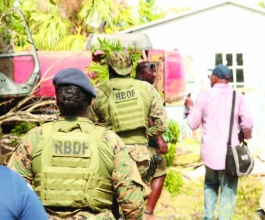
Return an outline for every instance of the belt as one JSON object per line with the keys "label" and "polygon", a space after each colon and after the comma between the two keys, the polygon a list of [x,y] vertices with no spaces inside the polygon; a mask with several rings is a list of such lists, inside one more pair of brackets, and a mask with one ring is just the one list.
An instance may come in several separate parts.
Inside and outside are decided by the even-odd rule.
{"label": "belt", "polygon": [[76,207],[57,207],[49,206],[45,206],[46,211],[49,212],[77,212],[81,211],[88,212],[92,214],[97,214],[100,212],[94,211],[88,207],[84,207],[80,208]]}

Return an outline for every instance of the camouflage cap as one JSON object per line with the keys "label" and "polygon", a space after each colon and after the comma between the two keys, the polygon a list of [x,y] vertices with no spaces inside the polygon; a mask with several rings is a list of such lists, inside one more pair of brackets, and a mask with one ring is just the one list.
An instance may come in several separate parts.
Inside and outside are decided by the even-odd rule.
{"label": "camouflage cap", "polygon": [[108,59],[108,63],[115,71],[118,75],[123,75],[121,76],[127,75],[132,71],[133,65],[131,56],[127,53],[123,51],[113,51],[115,52],[110,52]]}

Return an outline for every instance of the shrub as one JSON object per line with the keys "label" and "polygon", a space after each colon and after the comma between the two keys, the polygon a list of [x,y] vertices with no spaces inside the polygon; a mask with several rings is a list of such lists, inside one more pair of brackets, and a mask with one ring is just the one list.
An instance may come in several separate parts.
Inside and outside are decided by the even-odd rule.
{"label": "shrub", "polygon": [[[17,125],[11,130],[11,134],[20,138],[22,138],[28,131],[34,127],[35,127],[35,124],[26,122],[21,122],[21,123]],[[18,140],[16,139],[12,139],[11,142],[11,144],[15,146],[18,142]]]}
{"label": "shrub", "polygon": [[166,160],[167,164],[167,167],[169,167],[173,165],[174,163],[174,161],[176,153],[176,144],[172,143],[168,143],[168,151],[165,155]]}
{"label": "shrub", "polygon": [[26,122],[21,122],[21,123],[15,126],[11,131],[12,134],[18,136],[24,136],[28,131],[34,127],[35,127],[35,124]]}
{"label": "shrub", "polygon": [[183,185],[183,181],[181,176],[178,172],[171,170],[170,169],[166,176],[165,183],[164,181],[164,186],[170,193],[170,194],[174,196],[179,194],[180,192],[180,190]]}
{"label": "shrub", "polygon": [[180,125],[176,122],[174,120],[170,119],[168,124],[168,128],[166,132],[163,135],[164,139],[165,137],[166,142],[171,143],[175,143],[179,141],[180,135]]}

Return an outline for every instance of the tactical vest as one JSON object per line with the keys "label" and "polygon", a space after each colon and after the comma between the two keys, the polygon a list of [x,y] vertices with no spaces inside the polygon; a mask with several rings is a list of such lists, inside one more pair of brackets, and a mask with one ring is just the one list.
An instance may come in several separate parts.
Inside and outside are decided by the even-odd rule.
{"label": "tactical vest", "polygon": [[[60,121],[53,123],[53,122],[42,124],[43,135],[37,146],[33,148],[33,171],[35,175],[34,180],[34,189],[38,195],[44,206],[59,207],[72,207],[81,208],[88,207],[94,211],[101,212],[105,209],[110,209],[113,199],[113,193],[111,180],[111,173],[109,170],[113,171],[113,152],[102,139],[102,135],[105,129],[100,127],[90,125],[86,122],[74,121]],[[99,155],[99,148],[101,153]]]}
{"label": "tactical vest", "polygon": [[[109,111],[107,112],[103,112],[106,121],[110,129],[118,133],[125,132],[129,133],[130,131],[140,129],[145,129],[145,136],[147,136],[147,130],[148,126],[147,117],[151,104],[151,97],[147,90],[140,81],[129,78],[124,79],[120,78],[116,78],[112,80],[111,79],[109,84],[103,84],[100,88],[106,95],[108,98],[108,108],[102,108]],[[103,106],[107,103],[99,103]]]}

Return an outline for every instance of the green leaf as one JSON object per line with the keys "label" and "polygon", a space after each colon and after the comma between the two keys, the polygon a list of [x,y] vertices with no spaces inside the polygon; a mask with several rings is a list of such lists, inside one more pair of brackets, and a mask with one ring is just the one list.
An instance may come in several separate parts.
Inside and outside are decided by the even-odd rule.
{"label": "green leaf", "polygon": [[52,5],[56,5],[56,1],[54,0],[50,0],[50,2]]}
{"label": "green leaf", "polygon": [[174,143],[178,142],[180,137],[180,125],[176,122],[174,120],[170,119],[168,124],[168,128],[166,132],[163,135],[163,136],[167,142]]}
{"label": "green leaf", "polygon": [[171,170],[170,169],[166,176],[165,182],[164,183],[164,187],[174,196],[179,194],[180,192],[181,187],[182,187],[184,182],[183,181],[181,176],[178,172]]}

